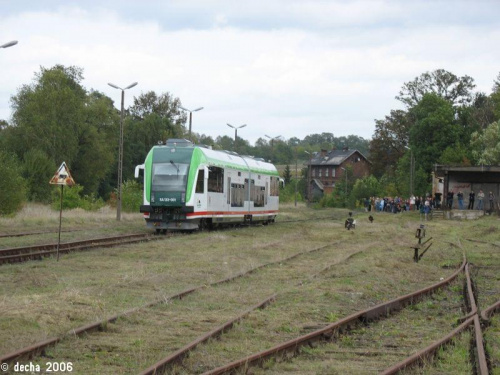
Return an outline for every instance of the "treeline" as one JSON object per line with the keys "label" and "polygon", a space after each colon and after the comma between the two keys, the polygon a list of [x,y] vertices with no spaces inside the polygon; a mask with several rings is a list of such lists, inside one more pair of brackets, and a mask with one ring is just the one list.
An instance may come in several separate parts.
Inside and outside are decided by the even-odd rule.
{"label": "treeline", "polygon": [[[354,207],[367,198],[376,196],[383,197],[400,197],[407,198],[411,195],[425,196],[431,193],[431,173],[435,164],[462,166],[493,165],[500,165],[500,73],[493,82],[492,93],[474,92],[476,86],[473,79],[468,76],[459,77],[450,72],[440,69],[432,72],[427,72],[404,84],[396,98],[404,104],[405,109],[392,110],[384,119],[375,120],[376,129],[369,146],[369,159],[372,163],[371,175],[363,179],[356,180],[351,178],[352,172],[347,170],[348,179],[338,181],[332,193],[319,199],[320,206],[347,206]],[[289,186],[284,198],[290,200],[294,198],[293,186]],[[308,187],[299,182],[299,192],[303,195]]]}
{"label": "treeline", "polygon": [[[305,151],[310,153],[324,149],[347,147],[360,150],[372,163],[372,176],[363,180],[339,181],[331,197],[324,197],[323,204],[352,203],[363,196],[378,195],[408,197],[412,188],[415,195],[423,195],[430,192],[430,174],[434,164],[477,165],[500,165],[500,74],[494,82],[491,94],[476,92],[473,78],[466,76],[460,77],[441,69],[425,73],[404,84],[396,98],[404,104],[404,109],[393,110],[383,119],[375,120],[376,130],[370,141],[357,136],[336,137],[330,132],[308,135],[302,140],[296,137],[271,139],[260,137],[253,146],[246,140],[227,136],[212,137],[194,133],[191,138],[194,142],[209,145],[216,149],[235,150],[239,153],[263,158],[276,164],[301,165],[308,157]],[[62,161],[66,161],[78,186],[79,206],[96,207],[105,202],[112,202],[117,179],[117,164],[120,112],[115,107],[112,99],[102,93],[83,86],[83,72],[81,68],[57,65],[49,69],[42,68],[35,76],[32,83],[23,85],[11,99],[13,113],[11,121],[0,120],[0,214],[14,212],[26,201],[52,202],[54,193],[48,181]],[[181,101],[170,94],[150,91],[133,98],[133,104],[126,109],[124,124],[124,142],[123,177],[135,197],[139,197],[140,186],[132,181],[135,166],[142,163],[152,146],[169,138],[187,138],[186,121],[188,116],[181,108]],[[304,195],[307,185],[303,180],[298,193]],[[294,191],[284,192],[283,198],[294,196]]]}
{"label": "treeline", "polygon": [[[83,72],[82,68],[57,65],[49,69],[43,68],[35,74],[32,83],[23,85],[11,99],[13,114],[10,122],[0,119],[0,215],[13,212],[20,208],[25,200],[49,203],[57,196],[48,182],[63,160],[67,163],[76,182],[81,202],[75,196],[72,202],[84,207],[97,207],[105,201],[113,201],[117,180],[117,164],[120,111],[116,109],[112,99],[102,93],[83,86]],[[168,93],[157,93],[150,91],[133,98],[133,104],[125,110],[124,129],[123,180],[132,181],[135,166],[143,163],[151,147],[169,138],[187,138],[186,121],[188,116],[181,108],[181,100]],[[237,151],[241,154],[255,155],[280,165],[307,158],[304,151],[313,152],[323,148],[342,147],[347,146],[368,153],[369,141],[354,135],[336,138],[332,133],[312,134],[301,140],[297,138],[269,140],[265,137],[259,138],[254,146],[242,138],[237,138]],[[194,133],[192,137],[193,142],[210,145],[216,149],[235,150],[234,138],[227,136],[214,138]],[[130,182],[136,196],[138,187]]]}
{"label": "treeline", "polygon": [[406,106],[404,110],[392,110],[384,119],[376,120],[376,129],[370,144],[370,159],[372,163],[372,173],[379,181],[383,181],[382,190],[388,195],[409,197],[411,187],[415,195],[423,196],[431,191],[431,173],[435,164],[470,166],[479,165],[500,165],[500,135],[499,131],[500,109],[500,74],[493,82],[492,93],[474,92],[476,86],[473,79],[467,75],[459,77],[450,72],[440,69],[435,71],[425,73],[404,84],[396,98]]}

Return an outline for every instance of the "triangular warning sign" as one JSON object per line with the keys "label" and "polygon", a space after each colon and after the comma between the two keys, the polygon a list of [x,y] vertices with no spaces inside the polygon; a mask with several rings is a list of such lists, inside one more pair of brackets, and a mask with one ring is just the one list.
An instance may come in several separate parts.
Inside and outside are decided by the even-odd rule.
{"label": "triangular warning sign", "polygon": [[63,162],[56,173],[55,174],[49,182],[49,184],[62,185],[71,186],[75,185],[75,182],[72,177],[67,167],[65,162]]}

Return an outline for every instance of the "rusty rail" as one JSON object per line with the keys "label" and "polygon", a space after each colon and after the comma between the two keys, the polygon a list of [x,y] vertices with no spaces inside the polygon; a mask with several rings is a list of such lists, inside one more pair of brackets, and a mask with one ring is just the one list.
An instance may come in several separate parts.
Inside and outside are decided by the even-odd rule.
{"label": "rusty rail", "polygon": [[[76,250],[84,250],[97,247],[108,247],[147,240],[157,239],[162,237],[154,237],[149,234],[140,233],[138,234],[134,234],[99,238],[61,243],[59,248],[59,252],[66,253]],[[36,245],[23,247],[0,249],[0,264],[8,263],[21,262],[50,256],[56,253],[57,244],[52,244]]]}
{"label": "rusty rail", "polygon": [[274,294],[248,309],[238,316],[226,322],[220,326],[194,340],[178,350],[161,360],[142,372],[141,375],[149,375],[164,374],[168,367],[170,365],[177,362],[181,362],[187,355],[192,350],[197,346],[212,338],[218,337],[223,333],[227,331],[255,310],[264,308],[275,300],[277,294]]}
{"label": "rusty rail", "polygon": [[422,362],[426,358],[430,357],[442,346],[448,343],[457,335],[472,324],[474,320],[474,317],[470,317],[458,327],[443,338],[433,343],[432,344],[402,361],[381,372],[382,375],[388,375],[395,374],[404,369],[411,366]]}
{"label": "rusty rail", "polygon": [[495,312],[500,311],[500,300],[483,310],[482,310],[481,314],[481,318],[485,321],[488,321],[489,319]]}
{"label": "rusty rail", "polygon": [[500,247],[500,245],[494,243],[481,240],[471,239],[465,239],[468,241],[476,243],[486,244],[497,247]]}
{"label": "rusty rail", "polygon": [[[58,233],[58,232],[57,228],[53,230],[39,231],[34,232],[30,232],[10,233],[2,233],[0,234],[0,238],[15,237],[21,237],[35,235],[45,234]],[[79,231],[81,231],[84,229],[68,229],[64,230],[64,229],[60,231],[63,233]]]}
{"label": "rusty rail", "polygon": [[226,283],[250,274],[260,269],[292,260],[300,256],[319,251],[339,243],[341,241],[337,241],[326,245],[300,252],[286,258],[258,266],[246,271],[224,279],[219,280],[210,284],[206,284],[195,287],[189,288],[169,297],[158,299],[141,306],[127,310],[123,312],[101,320],[70,330],[66,334],[59,337],[54,337],[12,352],[0,357],[0,363],[10,363],[17,359],[23,358],[30,359],[40,354],[48,347],[55,345],[67,336],[76,336],[98,330],[103,330],[106,325],[115,321],[120,318],[139,311],[139,310],[151,307],[164,303],[169,300],[176,299],[181,299],[186,296],[209,286],[215,286]]}
{"label": "rusty rail", "polygon": [[475,333],[476,353],[478,374],[483,375],[488,375],[488,367],[484,348],[483,339],[478,313],[478,310],[473,291],[472,281],[470,275],[469,268],[469,264],[466,264],[465,269],[467,292],[469,303],[470,311],[464,319],[465,320],[461,325],[444,337],[434,342],[430,345],[409,357],[385,370],[380,374],[385,375],[390,375],[395,374],[406,368],[423,362],[424,359],[432,357],[439,348],[449,343],[466,328],[473,324]]}
{"label": "rusty rail", "polygon": [[255,354],[251,355],[228,364],[204,373],[204,375],[212,375],[229,373],[243,367],[247,367],[284,352],[295,352],[300,347],[307,344],[324,339],[333,337],[339,333],[361,322],[369,321],[398,310],[421,299],[425,295],[430,294],[453,281],[463,270],[466,264],[465,258],[459,269],[446,279],[435,284],[420,290],[378,305],[372,308],[360,311],[318,330],[291,340]]}

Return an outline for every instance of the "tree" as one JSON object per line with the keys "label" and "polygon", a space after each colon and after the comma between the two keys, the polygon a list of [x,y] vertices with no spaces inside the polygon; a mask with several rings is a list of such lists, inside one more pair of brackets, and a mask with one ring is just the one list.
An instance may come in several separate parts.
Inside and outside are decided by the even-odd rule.
{"label": "tree", "polygon": [[290,171],[290,166],[287,164],[285,167],[283,174],[283,178],[286,186],[287,185],[290,183],[290,182],[292,178],[291,169]]}
{"label": "tree", "polygon": [[452,73],[443,69],[439,69],[432,72],[426,72],[417,77],[412,81],[404,83],[404,84],[396,98],[402,102],[409,108],[416,106],[421,101],[425,94],[433,93],[444,99],[449,101],[454,105],[464,105],[470,103],[472,99],[472,90],[475,88],[474,79],[466,75],[462,77],[458,77]]}
{"label": "tree", "polygon": [[406,111],[398,110],[392,110],[389,116],[386,116],[384,120],[375,120],[376,128],[373,138],[370,143],[370,159],[372,163],[372,172],[375,176],[380,177],[386,173],[393,174],[399,160],[405,152],[406,148],[409,143],[409,135],[412,122]]}
{"label": "tree", "polygon": [[25,151],[32,148],[37,148],[44,152],[57,164],[65,160],[70,165],[75,159],[78,152],[78,136],[84,120],[85,91],[80,83],[83,78],[81,69],[76,67],[64,67],[59,64],[50,69],[41,68],[40,73],[35,74],[34,84],[24,85],[19,89],[18,94],[10,98],[14,110],[13,117],[14,124],[17,128],[18,145],[11,146],[19,158],[23,157]]}
{"label": "tree", "polygon": [[496,81],[495,79],[494,84],[492,90],[494,92],[500,92],[500,72],[497,76]]}
{"label": "tree", "polygon": [[0,151],[0,215],[12,214],[21,208],[25,200],[25,188],[23,179],[20,172],[21,170],[19,161],[13,155]]}
{"label": "tree", "polygon": [[433,166],[439,159],[444,150],[451,144],[460,144],[461,130],[454,120],[454,116],[455,112],[450,102],[435,94],[425,94],[418,104],[410,110],[410,115],[413,116],[415,122],[410,131],[410,147],[413,151],[416,163],[417,169],[421,167],[429,176]]}
{"label": "tree", "polygon": [[26,184],[27,195],[29,200],[47,203],[51,201],[51,185],[48,183],[57,168],[54,162],[42,151],[38,149],[31,149],[24,154],[24,161],[22,171]]}
{"label": "tree", "polygon": [[472,134],[471,141],[471,148],[473,149],[472,153],[477,165],[500,165],[500,121],[496,121],[488,126],[483,132],[477,132]]}
{"label": "tree", "polygon": [[359,201],[360,199],[364,199],[380,195],[381,191],[380,190],[380,185],[376,177],[371,175],[364,178],[356,180],[353,187],[350,197],[352,201]]}
{"label": "tree", "polygon": [[131,116],[126,119],[124,127],[124,145],[123,180],[133,179],[135,166],[143,163],[147,154],[152,147],[171,138],[184,138],[185,134],[185,130],[183,126],[186,120],[186,113],[180,109],[180,98],[174,98],[170,93],[156,94],[153,90],[134,97],[134,104],[129,108],[128,112]]}
{"label": "tree", "polygon": [[[83,191],[87,194],[97,193],[99,185],[108,177],[113,158],[113,142],[109,142],[116,133],[118,119],[113,108],[111,100],[102,94],[95,92],[88,94],[81,84],[83,73],[82,68],[57,65],[49,69],[41,68],[40,73],[35,74],[34,82],[30,85],[24,85],[11,100],[14,109],[13,118],[14,126],[7,128],[5,138],[8,142],[8,148],[17,154],[20,159],[25,159],[26,150],[38,149],[41,153],[35,158],[37,162],[47,165],[45,155],[54,166],[64,161],[71,166],[73,177],[84,187]],[[31,183],[35,180],[28,178],[30,198],[45,200]],[[33,155],[28,158],[31,167],[35,167]]]}

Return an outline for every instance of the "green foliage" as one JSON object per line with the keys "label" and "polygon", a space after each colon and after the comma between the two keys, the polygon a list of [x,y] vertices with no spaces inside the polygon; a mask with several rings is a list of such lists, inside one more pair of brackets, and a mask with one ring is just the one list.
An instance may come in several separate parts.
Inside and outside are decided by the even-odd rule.
{"label": "green foliage", "polygon": [[450,145],[459,144],[461,137],[461,128],[455,123],[454,118],[455,113],[451,103],[435,94],[426,94],[422,99],[410,112],[416,120],[410,131],[410,147],[412,148],[417,166],[423,168],[429,175],[432,170],[433,164],[437,162],[445,149]]}
{"label": "green foliage", "polygon": [[123,183],[122,190],[122,207],[123,211],[128,212],[139,212],[140,206],[143,202],[143,186],[135,180],[128,180]]}
{"label": "green foliage", "polygon": [[[112,101],[101,94],[94,92],[88,94],[81,84],[83,77],[82,69],[75,67],[66,67],[57,65],[50,69],[41,68],[31,85],[24,85],[11,100],[14,111],[13,116],[13,126],[6,129],[3,143],[6,148],[17,154],[19,158],[29,162],[26,172],[29,177],[31,199],[47,201],[46,190],[38,191],[35,187],[36,180],[34,172],[45,169],[49,164],[58,165],[63,161],[72,166],[73,179],[83,185],[85,194],[96,194],[99,185],[109,174],[113,159],[113,143],[109,142],[110,134],[115,132],[113,128],[118,118],[112,105]],[[28,151],[35,149],[41,152],[37,155],[24,156]],[[39,178],[46,178],[45,174]]]}
{"label": "green foliage", "polygon": [[11,214],[21,209],[25,201],[25,182],[22,177],[20,171],[21,170],[19,161],[15,157],[4,152],[0,151],[0,215],[4,215]]}
{"label": "green foliage", "polygon": [[376,130],[370,145],[370,152],[372,163],[372,173],[377,177],[381,177],[384,173],[394,174],[398,161],[404,153],[409,142],[409,134],[412,121],[407,112],[400,110],[394,110],[383,120],[375,120]]}
{"label": "green foliage", "polygon": [[464,104],[470,103],[472,99],[472,90],[475,88],[474,79],[466,75],[462,77],[458,77],[452,73],[442,69],[438,69],[432,72],[426,72],[417,77],[412,81],[404,83],[399,94],[396,98],[405,104],[409,107],[413,107],[420,103],[424,96],[428,94],[432,94],[439,97],[453,105]]}
{"label": "green foliage", "polygon": [[350,196],[350,200],[354,200],[357,201],[361,199],[377,196],[379,196],[381,192],[379,181],[372,174],[362,179],[358,179],[355,183]]}
{"label": "green foliage", "polygon": [[[97,198],[94,194],[88,195],[83,195],[84,187],[78,184],[77,184],[71,187],[64,187],[63,192],[63,199],[62,203],[63,209],[71,209],[80,208],[89,211],[97,210],[105,205],[105,204],[101,198]],[[60,210],[61,198],[61,186],[54,186],[52,192],[52,207],[56,210]]]}
{"label": "green foliage", "polygon": [[283,174],[283,178],[285,182],[285,185],[288,185],[290,182],[292,177],[290,167],[288,164],[285,167]]}
{"label": "green foliage", "polygon": [[449,146],[444,150],[439,159],[439,164],[449,165],[466,166],[471,166],[471,153],[469,149],[464,145],[460,144],[456,144],[452,146]]}
{"label": "green foliage", "polygon": [[484,131],[472,133],[471,142],[472,153],[477,164],[492,165],[500,165],[500,120],[489,125]]}
{"label": "green foliage", "polygon": [[[295,180],[297,179],[292,179],[289,184],[285,184],[284,188],[280,188],[280,195],[279,199],[281,203],[286,203],[295,202],[295,197],[297,197],[297,201],[302,203],[303,199],[300,188],[301,186],[301,181]],[[296,188],[296,181],[297,183],[297,194],[295,194]]]}
{"label": "green foliage", "polygon": [[23,173],[26,182],[27,194],[29,200],[47,203],[51,201],[51,192],[52,188],[49,181],[55,172],[57,168],[54,162],[48,157],[46,153],[38,149],[33,149],[28,151],[24,154]]}

